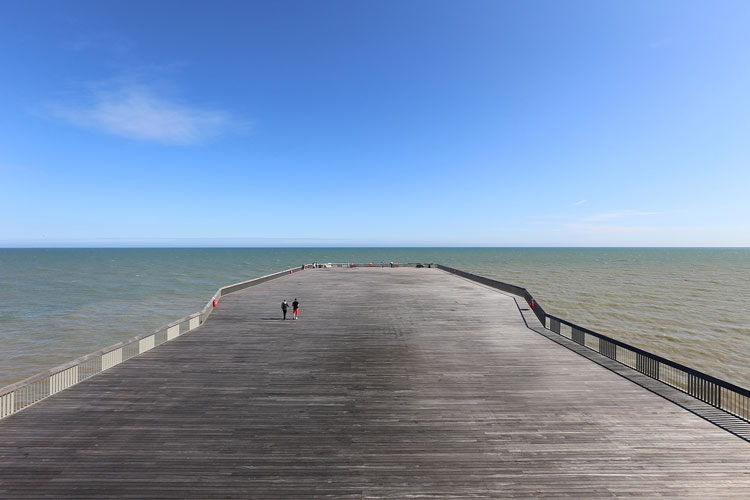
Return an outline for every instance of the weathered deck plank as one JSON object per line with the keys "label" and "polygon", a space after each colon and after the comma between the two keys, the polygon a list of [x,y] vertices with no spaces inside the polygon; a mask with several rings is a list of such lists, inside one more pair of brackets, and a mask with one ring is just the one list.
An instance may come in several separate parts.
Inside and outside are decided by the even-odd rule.
{"label": "weathered deck plank", "polygon": [[[685,498],[750,497],[750,445],[732,435],[526,328],[512,298],[435,269],[313,269],[226,296],[205,326],[116,367],[0,422],[0,498],[403,498],[548,497],[571,498],[639,497]],[[302,303],[300,321],[280,321],[280,300],[298,297]]]}

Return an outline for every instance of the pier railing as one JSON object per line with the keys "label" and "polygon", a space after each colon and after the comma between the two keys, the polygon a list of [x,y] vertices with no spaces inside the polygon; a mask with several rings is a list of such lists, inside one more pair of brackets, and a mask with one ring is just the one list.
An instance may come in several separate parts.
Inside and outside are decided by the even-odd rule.
{"label": "pier railing", "polygon": [[540,305],[525,288],[520,287],[438,264],[432,265],[453,274],[517,296],[523,297],[541,323],[546,329],[565,337],[582,346],[592,350],[708,404],[746,421],[750,421],[750,391],[746,389],[670,360],[575,324],[555,316],[546,314]]}
{"label": "pier railing", "polygon": [[750,421],[750,392],[746,389],[649,352],[622,342],[552,315],[547,315],[544,327],[550,330],[643,374],[679,390],[714,407],[736,416],[746,421]]}
{"label": "pier railing", "polygon": [[[750,422],[750,391],[730,383],[554,316],[546,314],[541,306],[525,288],[438,264],[380,262],[338,263],[315,264],[314,267],[435,267],[456,275],[523,298],[540,322],[546,329],[565,337],[586,348],[590,349],[723,411]],[[0,419],[10,415],[118,364],[199,327],[204,323],[223,296],[307,268],[303,265],[254,279],[221,287],[201,310],[162,327],[150,334],[138,336],[97,351],[0,389]]]}
{"label": "pier railing", "polygon": [[542,324],[544,324],[546,315],[543,309],[533,297],[525,288],[477,275],[439,264],[431,264],[433,266],[448,272],[505,292],[522,297],[527,303]]}
{"label": "pier railing", "polygon": [[304,269],[306,265],[294,268],[226,286],[219,289],[201,310],[166,325],[149,334],[140,335],[86,355],[0,389],[0,419],[6,417],[112,367],[199,327],[206,321],[222,296]]}

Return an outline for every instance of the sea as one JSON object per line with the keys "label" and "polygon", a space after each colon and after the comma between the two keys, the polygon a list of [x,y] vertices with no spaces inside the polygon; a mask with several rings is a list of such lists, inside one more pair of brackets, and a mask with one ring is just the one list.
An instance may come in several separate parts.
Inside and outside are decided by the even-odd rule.
{"label": "sea", "polygon": [[439,263],[527,288],[548,313],[750,389],[750,248],[703,248],[173,248],[77,249],[0,249],[0,388],[104,347],[156,329],[165,324],[201,309],[220,287],[309,262],[404,262]]}

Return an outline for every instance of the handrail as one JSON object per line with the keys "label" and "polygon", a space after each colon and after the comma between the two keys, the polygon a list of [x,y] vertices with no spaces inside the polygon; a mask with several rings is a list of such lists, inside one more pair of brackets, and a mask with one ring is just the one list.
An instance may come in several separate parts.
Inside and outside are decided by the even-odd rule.
{"label": "handrail", "polygon": [[[37,402],[72,386],[92,376],[153,348],[165,342],[197,328],[205,323],[222,297],[231,293],[308,268],[307,264],[219,288],[202,309],[159,328],[150,333],[139,335],[106,347],[46,370],[22,380],[0,388],[0,419],[15,413]],[[357,267],[356,263],[335,263],[335,267]],[[374,267],[375,263],[361,263],[358,265]],[[405,263],[398,264],[388,263],[392,267],[396,265],[406,266],[411,264]],[[386,263],[378,263],[379,267],[384,267]]]}
{"label": "handrail", "polygon": [[[524,298],[535,314],[544,328],[565,337],[582,346],[597,352],[609,358],[723,411],[750,423],[750,390],[744,388],[668,359],[580,326],[555,316],[546,314],[539,303],[530,294],[526,289],[435,263],[434,266],[448,272]],[[566,329],[561,329],[564,324]]]}
{"label": "handrail", "polygon": [[[619,347],[630,350],[639,355],[647,356],[660,363],[671,367],[682,370],[691,375],[703,378],[708,381],[737,392],[747,397],[750,397],[750,390],[741,387],[684,365],[617,340],[607,336],[577,325],[552,315],[548,315],[549,320],[553,320],[582,332],[586,334],[611,343]],[[547,329],[554,331],[551,327]]]}
{"label": "handrail", "polygon": [[[524,298],[544,328],[567,338],[606,357],[741,419],[750,422],[750,390],[741,387],[583,327],[555,316],[546,314],[541,306],[525,288],[477,275],[439,264],[367,262],[355,263],[339,263],[313,264],[314,267],[434,267],[469,280]],[[307,265],[297,267],[219,288],[202,310],[170,323],[149,334],[140,335],[93,352],[0,389],[0,419],[12,414],[118,364],[199,327],[204,324],[222,297],[240,290],[305,269]]]}
{"label": "handrail", "polygon": [[199,311],[167,324],[148,334],[142,334],[85,355],[6,386],[0,389],[0,420],[56,393],[68,388],[92,376],[197,328],[205,323],[213,310],[223,296],[267,281],[305,269],[307,264],[286,270],[219,288],[208,303]]}
{"label": "handrail", "polygon": [[470,273],[439,264],[433,264],[435,267],[448,272],[471,280],[524,298],[541,323],[545,325],[545,320],[546,314],[541,306],[525,288]]}
{"label": "handrail", "polygon": [[402,262],[368,261],[366,262],[362,261],[360,262],[338,262],[316,263],[309,265],[312,267],[317,267],[321,268],[328,267],[343,267],[347,268],[368,267],[418,267],[422,266],[423,267],[434,266],[435,264],[420,263],[412,262]]}

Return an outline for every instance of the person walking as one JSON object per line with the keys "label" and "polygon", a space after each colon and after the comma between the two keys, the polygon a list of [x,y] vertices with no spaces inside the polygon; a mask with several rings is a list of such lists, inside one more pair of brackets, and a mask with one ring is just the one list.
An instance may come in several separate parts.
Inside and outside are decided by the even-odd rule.
{"label": "person walking", "polygon": [[292,304],[293,310],[293,318],[294,320],[298,319],[299,305],[299,303],[297,299],[295,298]]}
{"label": "person walking", "polygon": [[283,320],[287,319],[286,318],[287,313],[289,305],[288,304],[286,300],[285,298],[281,304],[281,307],[283,315]]}

